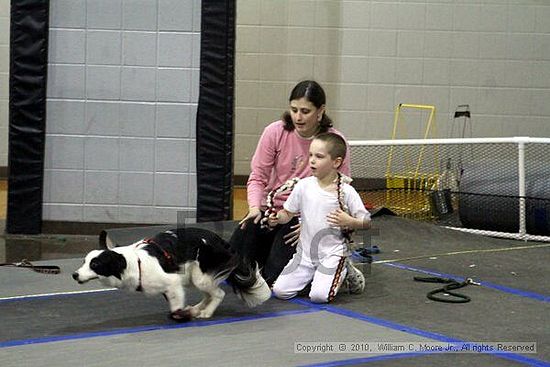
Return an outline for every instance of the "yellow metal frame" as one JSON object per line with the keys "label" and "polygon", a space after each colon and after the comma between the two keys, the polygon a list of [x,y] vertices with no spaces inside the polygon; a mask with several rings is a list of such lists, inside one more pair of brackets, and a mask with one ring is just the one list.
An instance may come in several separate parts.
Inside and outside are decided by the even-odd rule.
{"label": "yellow metal frame", "polygon": [[[428,173],[421,173],[420,171],[424,157],[425,146],[421,147],[416,166],[413,171],[397,173],[392,173],[391,167],[392,163],[394,146],[390,146],[386,172],[386,205],[394,210],[400,215],[417,219],[429,219],[432,217],[430,203],[427,192],[433,188],[437,183],[439,175],[438,153],[436,154],[434,172]],[[392,137],[394,141],[397,137],[397,132],[402,109],[416,109],[429,111],[429,117],[424,132],[423,138],[426,139],[433,136],[435,129],[435,106],[428,105],[408,104],[399,104],[395,110]]]}
{"label": "yellow metal frame", "polygon": [[[435,106],[429,105],[405,104],[399,104],[396,108],[394,116],[394,119],[392,135],[392,140],[396,140],[397,129],[401,111],[404,108],[421,109],[430,111],[423,138],[426,139],[428,138],[432,129],[432,125],[435,125],[435,113],[436,109]],[[423,157],[424,151],[424,146],[422,146],[416,167],[414,176],[417,177]],[[393,146],[390,146],[390,151],[388,159],[386,174],[388,175],[390,173],[393,154]]]}

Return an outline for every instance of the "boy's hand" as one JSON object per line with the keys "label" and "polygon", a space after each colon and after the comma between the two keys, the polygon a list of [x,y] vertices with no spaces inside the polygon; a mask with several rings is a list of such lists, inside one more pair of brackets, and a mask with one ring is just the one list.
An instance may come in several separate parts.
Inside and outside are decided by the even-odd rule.
{"label": "boy's hand", "polygon": [[272,228],[279,224],[279,220],[276,213],[273,213],[269,215],[268,220],[268,225],[271,229]]}
{"label": "boy's hand", "polygon": [[353,217],[352,217],[348,214],[339,208],[338,208],[327,215],[327,221],[331,226],[340,227],[346,227],[351,225],[353,220]]}

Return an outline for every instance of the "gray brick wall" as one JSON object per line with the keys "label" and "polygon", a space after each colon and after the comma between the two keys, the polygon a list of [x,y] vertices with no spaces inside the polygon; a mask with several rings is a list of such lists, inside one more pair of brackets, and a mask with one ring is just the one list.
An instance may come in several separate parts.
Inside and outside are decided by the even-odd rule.
{"label": "gray brick wall", "polygon": [[200,34],[200,0],[51,0],[50,21],[49,77],[47,95],[47,123],[44,201],[44,220],[125,223],[175,223],[177,210],[194,210],[196,205],[195,120],[198,96]]}
{"label": "gray brick wall", "polygon": [[263,127],[279,117],[288,104],[287,100],[290,89],[299,79],[314,78],[324,85],[328,95],[328,112],[348,139],[390,139],[395,106],[400,103],[435,105],[438,112],[436,118],[440,138],[448,136],[451,116],[458,104],[470,104],[472,115],[473,137],[529,136],[550,137],[550,1],[530,0],[319,0],[237,0],[236,107],[235,132],[239,143],[235,151],[235,175],[248,175],[250,160]]}

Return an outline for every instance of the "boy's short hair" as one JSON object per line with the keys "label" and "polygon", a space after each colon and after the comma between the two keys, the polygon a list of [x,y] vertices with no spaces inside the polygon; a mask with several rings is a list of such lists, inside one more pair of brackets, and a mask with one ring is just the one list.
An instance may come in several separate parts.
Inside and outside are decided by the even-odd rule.
{"label": "boy's short hair", "polygon": [[338,134],[331,132],[325,132],[327,133],[322,133],[316,136],[314,140],[319,140],[327,143],[327,148],[330,155],[333,160],[339,157],[345,160],[347,149],[347,145],[343,137]]}

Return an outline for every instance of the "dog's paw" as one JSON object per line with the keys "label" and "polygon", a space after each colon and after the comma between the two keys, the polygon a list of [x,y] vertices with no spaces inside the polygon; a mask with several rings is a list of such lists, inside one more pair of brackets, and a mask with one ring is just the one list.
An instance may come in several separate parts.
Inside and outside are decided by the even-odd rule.
{"label": "dog's paw", "polygon": [[170,318],[175,321],[180,322],[187,322],[192,320],[193,316],[190,310],[188,309],[185,310],[179,309],[175,311],[170,313]]}
{"label": "dog's paw", "polygon": [[202,310],[201,310],[199,314],[196,317],[196,318],[205,319],[211,318],[213,313],[208,311]]}
{"label": "dog's paw", "polygon": [[194,306],[189,306],[189,305],[184,307],[183,311],[188,312],[189,312],[192,318],[195,318],[199,316],[200,314],[201,309],[196,305]]}

